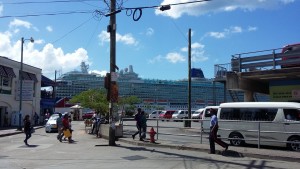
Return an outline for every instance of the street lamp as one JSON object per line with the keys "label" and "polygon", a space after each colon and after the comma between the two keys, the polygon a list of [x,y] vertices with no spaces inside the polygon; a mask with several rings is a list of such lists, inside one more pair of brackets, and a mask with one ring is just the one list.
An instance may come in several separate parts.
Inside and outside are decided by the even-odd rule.
{"label": "street lamp", "polygon": [[22,87],[23,83],[22,85],[23,81],[22,75],[23,69],[23,45],[25,41],[26,40],[30,40],[31,43],[34,43],[34,39],[32,37],[29,39],[24,39],[24,37],[22,37],[21,40],[21,59],[20,68],[21,66],[19,73],[19,74],[20,90],[19,88],[20,92],[19,105],[19,128],[17,129],[22,130],[21,122],[22,114]]}

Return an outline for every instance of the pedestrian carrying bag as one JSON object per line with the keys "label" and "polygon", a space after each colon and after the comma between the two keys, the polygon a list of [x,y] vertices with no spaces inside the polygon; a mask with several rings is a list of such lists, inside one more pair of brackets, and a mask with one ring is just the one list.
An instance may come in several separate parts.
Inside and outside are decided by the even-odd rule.
{"label": "pedestrian carrying bag", "polygon": [[68,138],[69,137],[71,137],[71,133],[69,129],[65,129],[67,130],[63,130],[64,136]]}

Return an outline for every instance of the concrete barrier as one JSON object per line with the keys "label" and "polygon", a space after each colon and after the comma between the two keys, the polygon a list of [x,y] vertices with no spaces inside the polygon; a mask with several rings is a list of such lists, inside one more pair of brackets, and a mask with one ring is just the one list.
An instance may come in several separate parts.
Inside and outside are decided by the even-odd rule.
{"label": "concrete barrier", "polygon": [[[110,124],[101,124],[100,127],[101,136],[106,139],[110,138],[109,137],[109,130]],[[117,125],[115,125],[115,136],[116,138],[120,138],[123,137],[123,125],[119,124]]]}

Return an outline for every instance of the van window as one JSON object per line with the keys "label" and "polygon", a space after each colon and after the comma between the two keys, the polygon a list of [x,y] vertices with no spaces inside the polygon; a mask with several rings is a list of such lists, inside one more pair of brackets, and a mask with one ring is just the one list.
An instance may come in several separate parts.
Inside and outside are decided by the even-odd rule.
{"label": "van window", "polygon": [[300,121],[300,110],[296,109],[283,109],[285,118],[286,120],[299,121]]}
{"label": "van window", "polygon": [[274,108],[222,108],[220,114],[220,119],[229,120],[238,120],[257,121],[273,121],[276,115],[278,109]]}

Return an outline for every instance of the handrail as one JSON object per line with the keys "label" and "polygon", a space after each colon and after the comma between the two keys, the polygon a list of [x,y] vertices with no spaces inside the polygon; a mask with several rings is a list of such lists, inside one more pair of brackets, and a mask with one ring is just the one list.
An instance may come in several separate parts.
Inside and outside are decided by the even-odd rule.
{"label": "handrail", "polygon": [[[223,137],[220,139],[233,140],[256,141],[257,141],[257,147],[259,150],[261,143],[261,134],[264,133],[275,133],[288,134],[300,136],[300,130],[299,132],[295,132],[283,131],[285,132],[277,131],[273,131],[261,130],[261,124],[268,123],[273,123],[275,122],[267,121],[247,121],[241,120],[243,121],[235,120],[219,120],[220,127],[219,130],[235,131],[248,132],[256,132],[258,137],[253,139],[249,138],[245,139],[239,138],[241,139],[231,138],[223,138]],[[182,121],[194,121],[196,120],[200,122],[200,128],[199,130],[200,134],[184,134],[176,133],[176,134],[165,132],[160,132],[159,128],[160,129],[167,128],[177,128],[179,127],[175,127],[167,126],[169,127],[161,126],[160,127],[159,122],[163,119],[146,119],[149,121],[156,121],[156,125],[147,127],[156,127],[156,131],[157,135],[156,137],[157,141],[159,139],[159,135],[169,135],[181,137],[183,136],[186,137],[200,137],[200,144],[203,144],[203,138],[209,139],[208,138],[207,134],[206,136],[203,135],[204,131],[208,131],[210,129],[208,128],[204,128],[203,126],[203,122],[207,121],[208,122],[211,120],[193,119],[179,119]],[[222,128],[222,124],[223,122],[232,123],[240,122],[245,123],[252,123],[257,125],[256,129],[245,130],[241,129],[234,129],[236,130],[230,129]],[[290,143],[299,144],[300,144],[300,142],[293,142],[285,140],[277,140],[265,139],[262,141],[267,142]],[[298,122],[287,122],[290,124],[300,125],[300,123]],[[134,121],[134,118],[124,118],[121,120],[127,120]],[[130,126],[136,126],[134,125],[126,125],[123,123],[123,127]],[[278,122],[276,123],[283,124],[288,123],[286,122]],[[171,122],[175,120],[174,119],[168,119],[170,123]]]}

